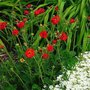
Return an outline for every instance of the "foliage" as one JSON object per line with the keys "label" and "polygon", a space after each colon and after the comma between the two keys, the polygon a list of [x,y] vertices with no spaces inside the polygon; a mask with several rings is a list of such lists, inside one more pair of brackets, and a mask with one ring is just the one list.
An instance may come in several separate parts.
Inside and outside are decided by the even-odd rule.
{"label": "foliage", "polygon": [[[69,69],[72,69],[78,61],[75,56],[76,55],[87,50],[90,50],[90,44],[89,46],[90,40],[90,17],[90,13],[89,8],[90,0],[38,0],[29,0],[31,1],[25,0],[1,0],[0,2],[0,23],[2,24],[1,22],[7,22],[7,26],[1,25],[2,30],[0,30],[0,47],[2,44],[5,48],[0,48],[0,60],[1,58],[0,67],[0,90],[30,90],[28,89],[35,90],[41,90],[44,84],[48,85],[53,84],[53,78],[54,80],[57,76],[57,75],[61,74]],[[7,60],[3,61],[2,54],[5,53],[4,55],[7,55]],[[33,49],[33,53],[31,57],[30,54],[32,53],[31,48]],[[29,4],[31,4],[31,6],[25,7]],[[53,43],[53,40],[57,40],[55,41]],[[24,24],[19,24],[22,23]],[[45,31],[47,32],[42,32]]]}

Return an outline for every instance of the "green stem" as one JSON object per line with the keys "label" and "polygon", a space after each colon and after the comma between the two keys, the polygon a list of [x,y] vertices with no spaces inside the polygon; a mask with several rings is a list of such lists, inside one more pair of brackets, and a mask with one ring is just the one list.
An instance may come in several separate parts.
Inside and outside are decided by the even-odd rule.
{"label": "green stem", "polygon": [[54,80],[55,79],[54,75],[55,77],[53,70],[54,72],[54,66],[52,66],[52,68],[51,73],[52,73],[50,78],[52,79],[54,76]]}
{"label": "green stem", "polygon": [[17,37],[18,41],[22,49],[22,45],[18,36]]}
{"label": "green stem", "polygon": [[[12,64],[9,65],[12,67],[13,67],[14,66],[17,71],[18,71],[17,67],[16,67],[14,62],[11,56],[7,50],[6,48],[4,49],[6,53],[10,59],[10,60]],[[12,65],[13,63],[13,66]]]}
{"label": "green stem", "polygon": [[31,75],[32,76],[31,68],[30,67],[26,61],[26,66],[27,64],[28,68],[30,75],[30,79],[32,83]]}
{"label": "green stem", "polygon": [[42,73],[40,66],[38,62],[34,56],[35,61],[37,64],[39,69],[40,77],[42,81],[43,85],[44,83]]}
{"label": "green stem", "polygon": [[4,65],[4,61],[2,59],[1,62],[2,60],[2,65],[0,66],[3,66],[6,70],[10,76],[12,76],[10,72],[9,74],[9,71],[5,64]]}
{"label": "green stem", "polygon": [[73,46],[73,52],[75,47],[75,46],[76,34],[77,31],[75,31],[74,35]]}
{"label": "green stem", "polygon": [[25,90],[28,90],[27,86],[26,86],[21,78],[13,69],[12,67],[11,70],[19,79],[24,86],[25,88]]}

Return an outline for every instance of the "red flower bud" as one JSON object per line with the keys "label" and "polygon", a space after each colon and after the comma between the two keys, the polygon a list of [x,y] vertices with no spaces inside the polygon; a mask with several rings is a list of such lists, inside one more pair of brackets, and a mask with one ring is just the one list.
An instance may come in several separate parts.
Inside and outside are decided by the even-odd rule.
{"label": "red flower bud", "polygon": [[28,19],[27,18],[23,18],[23,22],[26,22]]}
{"label": "red flower bud", "polygon": [[40,8],[34,11],[34,15],[36,16],[45,12],[45,9],[44,8]]}
{"label": "red flower bud", "polygon": [[52,43],[55,44],[57,43],[57,40],[53,40]]}
{"label": "red flower bud", "polygon": [[70,24],[74,23],[75,21],[75,19],[73,18],[70,19]]}
{"label": "red flower bud", "polygon": [[55,6],[55,10],[58,11],[58,6]]}
{"label": "red flower bud", "polygon": [[48,34],[47,31],[43,30],[44,31],[41,31],[39,35],[40,35],[41,38],[47,38]]}
{"label": "red flower bud", "polygon": [[50,56],[46,53],[42,54],[42,56],[43,59],[48,59],[49,57]]}
{"label": "red flower bud", "polygon": [[60,19],[60,18],[57,14],[55,17],[54,15],[51,19],[52,24],[54,24],[55,25],[59,23]]}
{"label": "red flower bud", "polygon": [[28,10],[24,10],[24,15],[28,15],[29,13],[29,11]]}
{"label": "red flower bud", "polygon": [[65,41],[66,41],[68,37],[66,33],[64,32],[62,32],[59,38],[60,40]]}
{"label": "red flower bud", "polygon": [[54,47],[52,45],[48,44],[47,47],[47,51],[51,52],[54,51]]}
{"label": "red flower bud", "polygon": [[7,24],[7,22],[0,22],[0,30],[4,30],[6,28]]}
{"label": "red flower bud", "polygon": [[27,3],[26,8],[30,8],[32,5],[33,4],[28,4]]}
{"label": "red flower bud", "polygon": [[13,30],[12,31],[12,35],[17,36],[19,33],[20,32],[16,29],[15,29]]}
{"label": "red flower bud", "polygon": [[19,22],[15,25],[19,28],[23,28],[25,24],[22,20],[21,22]]}

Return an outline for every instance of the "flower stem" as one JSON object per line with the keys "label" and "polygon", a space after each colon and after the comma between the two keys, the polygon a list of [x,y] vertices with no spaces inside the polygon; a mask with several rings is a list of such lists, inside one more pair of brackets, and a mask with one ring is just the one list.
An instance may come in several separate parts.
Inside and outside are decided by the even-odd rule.
{"label": "flower stem", "polygon": [[43,85],[44,83],[42,75],[42,72],[39,64],[35,57],[34,56],[35,61],[37,64],[39,69],[40,77],[42,81]]}
{"label": "flower stem", "polygon": [[25,90],[28,90],[27,86],[26,86],[21,78],[13,69],[12,67],[11,70],[19,79],[24,86],[25,88]]}

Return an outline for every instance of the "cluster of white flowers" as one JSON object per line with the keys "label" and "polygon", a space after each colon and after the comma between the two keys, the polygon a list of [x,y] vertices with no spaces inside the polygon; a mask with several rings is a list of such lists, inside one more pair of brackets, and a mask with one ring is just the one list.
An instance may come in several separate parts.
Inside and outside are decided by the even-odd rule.
{"label": "cluster of white flowers", "polygon": [[60,75],[58,76],[56,81],[60,82],[59,83],[59,84],[54,86],[52,85],[49,86],[49,89],[52,90],[90,90],[90,52],[84,52],[86,53],[82,54],[83,58],[84,59],[80,61],[79,59],[80,63],[79,61],[78,63],[73,71],[68,70],[70,71],[67,72],[68,78],[69,76],[68,80],[64,80],[62,76],[63,75]]}

